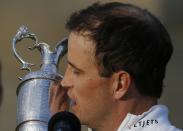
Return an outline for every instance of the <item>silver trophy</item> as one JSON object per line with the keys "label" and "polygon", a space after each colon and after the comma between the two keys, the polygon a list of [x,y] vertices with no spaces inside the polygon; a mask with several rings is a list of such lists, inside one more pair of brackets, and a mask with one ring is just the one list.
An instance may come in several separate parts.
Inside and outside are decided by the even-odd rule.
{"label": "silver trophy", "polygon": [[[44,43],[39,43],[37,38],[34,33],[29,32],[28,28],[25,26],[21,26],[16,34],[13,39],[12,44],[13,53],[14,53],[16,57],[22,65],[21,69],[23,70],[27,70],[30,72],[27,74],[22,78],[20,83],[17,89],[17,124],[16,131],[47,131],[48,122],[51,116],[49,108],[49,91],[52,83],[56,81],[60,81],[62,78],[62,76],[58,74],[57,69],[58,64],[60,59],[67,51],[67,44],[68,40],[66,39],[65,39],[58,43],[56,47],[54,52],[50,51],[49,46],[48,44]],[[42,60],[41,65],[41,69],[37,71],[31,71],[31,66],[35,65],[34,64],[24,61],[17,52],[16,49],[16,44],[24,38],[29,38],[33,40],[34,41],[34,45],[30,48],[31,50],[36,49],[37,49],[41,52]]]}

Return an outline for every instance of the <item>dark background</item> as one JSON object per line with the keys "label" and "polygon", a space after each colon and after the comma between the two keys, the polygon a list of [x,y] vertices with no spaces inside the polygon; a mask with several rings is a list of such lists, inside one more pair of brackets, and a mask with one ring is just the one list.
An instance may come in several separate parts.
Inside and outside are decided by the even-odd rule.
{"label": "dark background", "polygon": [[[11,43],[12,39],[16,32],[19,27],[23,24],[27,25],[31,31],[35,33],[39,39],[39,40],[47,43],[51,45],[54,50],[55,44],[63,38],[68,35],[68,31],[67,33],[64,26],[69,15],[73,12],[79,9],[84,8],[94,2],[96,0],[51,0],[53,1],[45,0],[18,0],[14,1],[6,0],[0,0],[0,58],[2,62],[2,66],[3,70],[2,74],[4,91],[4,96],[0,111],[0,131],[13,131],[16,126],[16,89],[19,83],[18,76],[24,76],[26,72],[19,71],[20,64],[15,58],[12,52],[12,48]],[[123,2],[132,3],[140,6],[147,9],[157,16],[162,22],[165,26],[170,34],[173,42],[174,48],[174,53],[171,60],[168,65],[166,78],[164,84],[165,84],[164,93],[161,99],[160,98],[160,103],[167,105],[169,108],[170,117],[173,124],[180,128],[183,128],[183,123],[182,125],[183,117],[182,113],[183,109],[183,83],[182,85],[183,80],[182,76],[183,72],[182,68],[183,66],[183,41],[182,37],[183,31],[183,0],[119,0],[117,1]],[[32,69],[38,71],[40,62],[40,53],[37,51],[29,51],[27,47],[32,45],[31,41],[25,40],[16,46],[17,48],[23,58],[30,62],[36,63],[38,65]],[[60,64],[60,73],[64,74],[63,73],[65,69],[65,58]],[[102,2],[108,2],[113,0],[99,0]]]}

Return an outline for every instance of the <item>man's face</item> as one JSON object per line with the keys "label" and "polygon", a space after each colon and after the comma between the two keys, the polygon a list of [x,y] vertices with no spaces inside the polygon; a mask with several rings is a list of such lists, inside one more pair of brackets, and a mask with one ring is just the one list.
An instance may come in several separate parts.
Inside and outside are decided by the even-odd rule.
{"label": "man's face", "polygon": [[82,124],[93,125],[100,122],[105,119],[105,116],[109,113],[112,106],[113,101],[112,96],[112,91],[111,87],[112,87],[113,80],[111,77],[107,78],[99,76],[99,72],[97,66],[96,61],[94,57],[94,43],[86,37],[82,36],[81,34],[72,32],[69,37],[68,46],[68,64],[65,75],[61,83],[63,87],[68,88],[68,94],[72,102],[71,107],[72,110],[75,114],[80,120]]}

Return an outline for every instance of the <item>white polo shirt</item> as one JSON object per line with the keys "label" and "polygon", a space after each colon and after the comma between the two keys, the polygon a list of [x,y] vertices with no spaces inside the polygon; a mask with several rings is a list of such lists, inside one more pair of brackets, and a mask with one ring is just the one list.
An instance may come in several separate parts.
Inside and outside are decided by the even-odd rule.
{"label": "white polo shirt", "polygon": [[152,107],[148,110],[149,111],[142,113],[144,114],[139,115],[135,115],[128,113],[127,115],[119,127],[117,131],[183,131],[180,129],[178,129],[172,125],[171,124],[168,118],[168,110],[166,106],[162,105],[156,105]]}

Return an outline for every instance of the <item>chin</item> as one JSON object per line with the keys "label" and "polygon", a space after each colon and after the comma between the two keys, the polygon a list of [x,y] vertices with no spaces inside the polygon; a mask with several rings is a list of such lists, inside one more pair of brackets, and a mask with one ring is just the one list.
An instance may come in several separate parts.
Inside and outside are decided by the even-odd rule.
{"label": "chin", "polygon": [[[76,109],[77,105],[76,105],[72,107],[71,106],[71,111],[75,116],[76,114],[76,117],[81,121],[79,122],[83,125],[88,125],[87,119],[84,119],[88,117],[88,114],[83,114],[80,112],[79,111],[77,107]],[[83,116],[84,116],[84,117],[83,118]]]}
{"label": "chin", "polygon": [[73,112],[80,121],[80,122],[82,125],[86,125],[86,121],[80,116],[82,115],[78,115],[80,114],[74,111]]}

